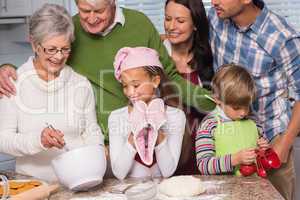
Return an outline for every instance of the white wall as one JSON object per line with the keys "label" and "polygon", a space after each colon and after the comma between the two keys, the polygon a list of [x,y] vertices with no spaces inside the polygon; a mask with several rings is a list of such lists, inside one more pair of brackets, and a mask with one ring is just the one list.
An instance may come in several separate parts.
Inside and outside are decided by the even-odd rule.
{"label": "white wall", "polygon": [[[25,62],[30,55],[32,55],[32,51],[30,46],[28,42],[28,29],[27,24],[0,24],[0,64],[5,63],[11,63],[18,66]],[[62,5],[65,5],[68,10],[70,6],[70,2],[74,2],[74,0],[31,0],[31,8],[33,12],[39,8],[45,3],[54,3]],[[24,0],[27,1],[29,0]]]}
{"label": "white wall", "polygon": [[[14,64],[19,65],[25,61],[27,57],[31,54],[31,50],[26,42],[27,41],[26,34],[27,29],[25,25],[20,24],[10,25],[0,25],[0,64],[2,63],[9,62]],[[276,12],[285,16],[288,12],[291,16],[287,17],[291,24],[295,26],[300,31],[300,15],[298,14],[298,8],[300,8],[300,0],[265,0],[268,6],[272,9],[276,9]],[[32,0],[33,11],[35,10],[43,4],[47,2],[52,3],[57,3],[66,6],[69,11],[73,14],[77,13],[76,6],[73,0]],[[131,7],[137,6],[134,4],[130,4],[131,0],[118,0],[120,5]],[[154,23],[159,31],[163,32],[161,20],[154,20]],[[160,9],[158,15],[153,17],[163,18],[163,9]],[[208,8],[210,5],[210,0],[202,0]],[[160,0],[155,0],[152,3],[156,4],[162,7]],[[146,4],[150,0],[139,0],[143,2],[138,5]],[[147,13],[152,18],[151,14]],[[134,2],[139,2],[135,0],[134,0]],[[277,8],[285,8],[283,9],[279,9]],[[297,9],[291,9],[296,7]],[[164,0],[161,0],[163,3]]]}
{"label": "white wall", "polygon": [[28,42],[27,25],[25,24],[14,24],[10,25],[4,24],[0,24],[0,63],[11,63],[17,65],[24,63],[24,62],[28,57],[28,56],[32,54],[31,48]]}

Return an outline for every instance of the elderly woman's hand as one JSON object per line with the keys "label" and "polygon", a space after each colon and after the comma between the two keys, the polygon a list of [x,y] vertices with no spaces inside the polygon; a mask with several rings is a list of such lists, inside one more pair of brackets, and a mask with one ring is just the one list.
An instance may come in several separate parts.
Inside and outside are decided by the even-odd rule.
{"label": "elderly woman's hand", "polygon": [[44,147],[47,148],[58,147],[56,148],[62,149],[65,144],[64,138],[63,140],[64,135],[61,131],[57,130],[53,130],[53,129],[47,127],[42,131],[41,138],[41,142]]}

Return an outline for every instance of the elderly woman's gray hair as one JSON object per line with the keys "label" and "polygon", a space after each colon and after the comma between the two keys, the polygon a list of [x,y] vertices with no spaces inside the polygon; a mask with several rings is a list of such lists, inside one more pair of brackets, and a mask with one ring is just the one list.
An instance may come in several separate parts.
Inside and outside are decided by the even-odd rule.
{"label": "elderly woman's gray hair", "polygon": [[72,19],[67,10],[63,7],[59,5],[53,4],[46,4],[34,13],[31,18],[29,24],[29,33],[32,42],[36,45],[52,37],[64,35],[68,38],[70,42],[74,41],[74,27]]}

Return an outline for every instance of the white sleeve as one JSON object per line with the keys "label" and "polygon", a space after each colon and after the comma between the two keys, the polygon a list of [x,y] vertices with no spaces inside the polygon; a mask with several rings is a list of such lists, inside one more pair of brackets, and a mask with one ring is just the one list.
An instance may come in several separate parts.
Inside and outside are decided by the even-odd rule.
{"label": "white sleeve", "polygon": [[155,151],[157,162],[158,165],[163,177],[168,177],[172,175],[175,171],[177,167],[181,151],[182,142],[185,129],[186,118],[184,112],[178,109],[175,109],[167,115],[167,123],[162,129],[166,136],[165,140],[162,143],[155,147]]}
{"label": "white sleeve", "polygon": [[134,160],[136,152],[137,152],[133,147],[128,141],[128,136],[129,134],[127,133],[128,129],[127,127],[128,125],[127,119],[122,118],[117,114],[119,113],[112,113],[109,117],[108,121],[109,135],[109,145],[111,164],[113,173],[118,179],[122,179],[126,178],[127,175],[131,169],[133,164],[134,164],[135,160]]}
{"label": "white sleeve", "polygon": [[16,156],[32,155],[40,152],[44,150],[44,149],[41,143],[41,134],[35,132],[31,133],[27,133],[19,132],[18,125],[17,106],[15,102],[16,97],[12,97],[8,98],[4,96],[0,101],[0,151],[11,155]]}
{"label": "white sleeve", "polygon": [[79,124],[81,125],[79,125],[82,129],[79,137],[73,141],[72,142],[72,146],[80,146],[88,144],[104,144],[104,137],[100,128],[97,122],[96,113],[95,100],[95,96],[91,85],[89,81],[87,80],[83,81],[83,85],[81,86],[78,85],[74,98],[78,98],[77,94],[80,94],[79,98],[82,98],[83,102],[83,108],[78,110],[83,113],[83,118],[80,119]]}

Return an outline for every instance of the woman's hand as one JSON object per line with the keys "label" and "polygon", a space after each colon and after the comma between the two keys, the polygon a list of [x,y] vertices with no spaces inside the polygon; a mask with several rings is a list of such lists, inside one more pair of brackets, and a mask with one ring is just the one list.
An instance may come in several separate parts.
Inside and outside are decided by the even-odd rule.
{"label": "woman's hand", "polygon": [[61,131],[57,130],[53,130],[53,129],[46,127],[42,132],[41,137],[41,141],[42,145],[46,148],[50,148],[55,147],[61,149],[62,149],[65,144],[64,138],[63,140],[64,135]]}
{"label": "woman's hand", "polygon": [[259,149],[264,150],[268,149],[269,147],[270,149],[270,144],[268,142],[265,138],[262,137],[257,140],[257,144],[259,148]]}
{"label": "woman's hand", "polygon": [[236,166],[241,164],[248,165],[249,165],[255,162],[256,157],[255,148],[248,148],[250,149],[245,149],[238,152],[232,155],[231,161],[233,166]]}
{"label": "woman's hand", "polygon": [[17,79],[16,75],[16,71],[11,65],[7,64],[5,65],[0,67],[0,98],[4,95],[8,97],[9,97],[16,94],[16,91],[14,86],[10,78],[12,78],[15,80]]}

